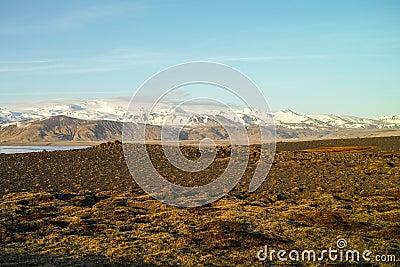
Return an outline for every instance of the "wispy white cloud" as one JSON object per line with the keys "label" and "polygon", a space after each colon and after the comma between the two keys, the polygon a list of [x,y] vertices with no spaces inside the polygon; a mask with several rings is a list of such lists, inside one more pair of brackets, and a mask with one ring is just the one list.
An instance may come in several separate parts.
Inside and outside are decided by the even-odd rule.
{"label": "wispy white cloud", "polygon": [[53,13],[45,14],[40,18],[36,17],[26,21],[27,17],[23,17],[24,23],[21,23],[17,17],[12,21],[4,21],[0,26],[0,34],[23,34],[27,33],[32,34],[32,33],[55,32],[78,28],[89,24],[124,16],[133,16],[136,14],[141,14],[146,11],[149,7],[141,3],[135,2],[127,2],[123,3],[119,2],[111,2],[108,4],[100,4],[89,6],[80,5],[80,6],[70,10],[61,10],[54,14]]}
{"label": "wispy white cloud", "polygon": [[318,59],[325,59],[329,57],[326,55],[280,55],[278,56],[250,56],[246,57],[236,56],[212,57],[209,57],[208,60],[223,62],[272,62],[293,61],[309,60]]}
{"label": "wispy white cloud", "polygon": [[29,64],[20,63],[17,65],[13,64],[9,65],[5,65],[1,63],[0,64],[0,73],[11,72],[33,72],[49,70],[54,69],[59,67],[59,65],[45,64],[37,64],[27,63]]}
{"label": "wispy white cloud", "polygon": [[[9,61],[0,61],[0,72],[44,72],[70,74],[86,73],[107,72],[135,67],[145,64],[158,64],[162,62],[180,62],[191,61],[195,59],[187,58],[169,53],[152,52],[148,51],[127,49],[117,49],[107,53],[92,57],[84,58],[70,58],[64,59]],[[270,62],[274,63],[312,60],[329,58],[327,55],[290,55],[288,56],[263,56],[241,57],[211,57],[201,59],[219,62]]]}
{"label": "wispy white cloud", "polygon": [[0,60],[0,73],[13,72],[40,72],[53,73],[70,74],[87,73],[106,72],[140,66],[144,64],[149,64],[160,63],[160,61],[166,60],[171,56],[167,53],[163,53],[129,49],[116,49],[104,54],[98,55],[93,57],[81,58],[48,59],[22,60],[21,61],[15,60]]}
{"label": "wispy white cloud", "polygon": [[62,71],[66,73],[78,73],[101,72],[105,72],[124,69],[127,69],[148,64],[157,64],[164,60],[170,58],[170,53],[164,53],[140,50],[132,49],[117,49],[107,53],[89,58],[82,59],[74,61],[69,61],[69,62]]}
{"label": "wispy white cloud", "polygon": [[56,28],[68,28],[75,27],[87,24],[93,22],[106,19],[118,17],[125,15],[131,16],[144,11],[146,7],[138,3],[132,3],[127,4],[119,3],[112,3],[104,5],[89,6],[89,7],[79,9],[54,19],[51,24],[51,27]]}
{"label": "wispy white cloud", "polygon": [[52,59],[31,59],[27,60],[0,60],[0,73],[11,72],[32,72],[50,70],[59,67],[60,63],[56,60]]}
{"label": "wispy white cloud", "polygon": [[0,60],[0,64],[13,64],[17,65],[22,64],[35,64],[48,63],[52,61],[50,60]]}
{"label": "wispy white cloud", "polygon": [[[39,72],[69,74],[110,72],[112,71],[132,68],[148,64],[159,64],[164,62],[170,64],[175,64],[179,62],[186,62],[196,60],[192,58],[169,52],[157,52],[134,49],[125,48],[121,49],[115,49],[106,53],[91,57],[81,58],[47,59],[39,59],[15,61],[9,60],[0,60],[0,73],[11,72]],[[273,63],[292,62],[302,62],[312,60],[318,60],[332,57],[328,55],[281,55],[279,56],[257,56],[241,57],[237,56],[213,57],[204,57],[200,59],[219,62],[269,62]]]}

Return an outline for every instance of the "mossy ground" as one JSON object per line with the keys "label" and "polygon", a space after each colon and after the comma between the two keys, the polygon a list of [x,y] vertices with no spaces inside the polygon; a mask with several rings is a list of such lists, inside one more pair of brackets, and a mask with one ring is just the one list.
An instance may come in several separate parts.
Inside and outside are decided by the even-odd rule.
{"label": "mossy ground", "polygon": [[[346,239],[349,249],[370,250],[375,254],[393,254],[400,260],[400,151],[326,152],[283,151],[278,152],[271,170],[263,185],[253,193],[246,192],[256,160],[251,162],[243,178],[235,189],[218,201],[204,207],[190,208],[180,208],[163,204],[149,196],[136,186],[124,167],[119,144],[113,143],[81,151],[67,152],[48,152],[19,155],[2,155],[0,213],[0,265],[5,266],[212,266],[264,266],[269,263],[257,261],[257,252],[266,245],[272,249],[299,250],[336,248],[336,241],[340,238]],[[346,262],[325,262],[299,262],[298,266],[341,264],[346,267]],[[174,172],[164,171],[172,181],[181,177]],[[198,176],[187,177],[188,184],[198,180]],[[369,262],[365,266],[385,265],[377,262]],[[224,165],[224,160],[219,160],[216,169]],[[24,179],[20,176],[30,170]],[[220,159],[230,156],[225,153]]]}

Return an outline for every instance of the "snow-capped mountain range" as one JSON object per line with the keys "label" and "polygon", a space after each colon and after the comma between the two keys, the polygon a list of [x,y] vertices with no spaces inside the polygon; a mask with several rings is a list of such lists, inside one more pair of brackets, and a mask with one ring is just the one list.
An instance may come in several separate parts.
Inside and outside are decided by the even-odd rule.
{"label": "snow-capped mountain range", "polygon": [[158,105],[156,110],[149,111],[152,105],[145,102],[136,105],[127,112],[127,108],[129,103],[129,98],[115,98],[111,99],[65,99],[51,100],[23,103],[0,104],[0,126],[3,127],[9,125],[15,124],[23,126],[27,124],[21,121],[40,120],[49,117],[63,115],[68,117],[86,120],[99,120],[122,121],[125,119],[136,122],[142,122],[146,120],[149,124],[156,125],[163,125],[166,123],[176,125],[195,125],[213,123],[216,121],[222,121],[225,123],[247,125],[270,124],[273,118],[277,126],[290,129],[314,129],[329,128],[360,129],[364,128],[373,129],[385,128],[400,129],[400,115],[388,116],[376,118],[361,118],[347,115],[317,114],[306,115],[289,110],[285,110],[272,113],[268,113],[260,110],[255,110],[253,114],[248,108],[236,109],[232,111],[224,109],[219,106],[215,106],[200,104],[193,104],[172,109],[168,104],[162,104]]}

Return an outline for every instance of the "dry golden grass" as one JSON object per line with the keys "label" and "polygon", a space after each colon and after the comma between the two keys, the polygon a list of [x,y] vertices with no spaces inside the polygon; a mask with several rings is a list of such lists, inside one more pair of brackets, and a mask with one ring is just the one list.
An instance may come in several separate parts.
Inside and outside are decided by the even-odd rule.
{"label": "dry golden grass", "polygon": [[361,152],[373,150],[376,147],[372,146],[334,146],[330,147],[321,147],[303,150],[302,151],[314,153],[325,152]]}
{"label": "dry golden grass", "polygon": [[[360,146],[345,146],[336,140],[330,151],[321,143],[311,145],[325,149],[324,153],[310,153],[299,151],[306,148],[292,144],[292,151],[281,151],[277,153],[271,169],[263,185],[251,194],[247,189],[256,164],[257,153],[253,153],[248,168],[237,186],[228,194],[219,200],[207,206],[195,208],[178,208],[161,203],[139,189],[127,172],[120,145],[114,143],[80,151],[15,155],[4,155],[0,157],[0,221],[0,266],[265,266],[269,264],[257,260],[256,253],[266,245],[276,250],[335,248],[337,238],[347,239],[349,249],[369,250],[375,253],[400,255],[400,151],[390,151],[382,152],[361,150]],[[178,175],[176,170],[164,165],[165,161],[159,156],[156,161],[175,184],[185,178],[196,184],[220,172],[229,154],[227,149],[220,149],[214,169],[210,169],[204,176]],[[293,266],[334,266],[331,261],[318,262],[302,262]],[[330,153],[338,150],[343,151],[357,151],[362,153]],[[363,148],[372,150],[376,143],[367,144]],[[192,147],[184,151],[196,154]],[[160,150],[153,147],[153,152],[158,155]],[[346,262],[335,266],[348,266]],[[366,266],[383,266],[374,263]],[[258,151],[256,146],[251,152]]]}

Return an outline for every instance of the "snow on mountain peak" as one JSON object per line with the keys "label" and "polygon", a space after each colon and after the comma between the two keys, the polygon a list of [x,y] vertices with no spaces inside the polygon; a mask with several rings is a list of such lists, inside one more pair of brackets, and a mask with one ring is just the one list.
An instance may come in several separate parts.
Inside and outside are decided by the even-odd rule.
{"label": "snow on mountain peak", "polygon": [[395,124],[400,124],[400,115],[395,115],[391,116],[387,116],[379,117],[378,119],[385,122]]}
{"label": "snow on mountain peak", "polygon": [[252,110],[248,108],[238,109],[233,111],[217,106],[200,104],[174,107],[167,104],[161,104],[150,112],[152,106],[151,103],[139,103],[130,108],[129,114],[127,114],[127,108],[129,104],[129,98],[114,98],[112,99],[61,99],[23,103],[1,104],[0,111],[0,125],[4,125],[8,123],[24,121],[43,118],[60,115],[87,120],[105,120],[120,121],[125,120],[141,122],[146,121],[151,124],[158,125],[164,125],[165,123],[177,125],[192,125],[214,123],[222,120],[233,125],[254,125],[266,123],[271,123],[273,118],[277,126],[294,129],[310,129],[331,127],[348,128],[400,128],[400,115],[388,116],[372,119],[362,118],[344,115],[322,114],[314,114],[308,115],[295,112],[289,109],[271,113],[259,110]]}

